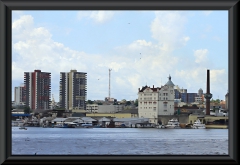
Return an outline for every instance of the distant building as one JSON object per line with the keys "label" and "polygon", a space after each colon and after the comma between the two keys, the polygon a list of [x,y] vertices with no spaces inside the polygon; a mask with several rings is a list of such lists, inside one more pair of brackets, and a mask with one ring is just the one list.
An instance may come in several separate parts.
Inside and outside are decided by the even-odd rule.
{"label": "distant building", "polygon": [[98,113],[118,113],[122,111],[123,111],[124,105],[98,105]]}
{"label": "distant building", "polygon": [[196,98],[195,96],[195,102],[199,103],[199,104],[203,103],[203,97],[201,97],[197,96]]}
{"label": "distant building", "polygon": [[158,116],[161,115],[174,115],[174,85],[172,81],[171,82],[171,78],[169,75],[169,80],[164,86],[155,88],[154,85],[152,88],[148,86],[147,85],[142,87],[142,89],[139,88],[138,97],[138,116],[141,117],[148,118],[150,123],[158,124]]}
{"label": "distant building", "polygon": [[172,81],[171,80],[171,76],[169,76],[169,80],[159,91],[159,105],[158,114],[161,115],[173,115],[174,113],[174,95],[175,97],[174,90],[174,85]]}
{"label": "distant building", "polygon": [[47,72],[41,72],[41,70],[34,70],[34,72],[24,72],[24,87],[23,102],[25,102],[27,107],[28,105],[30,108],[31,109],[50,109],[50,105],[51,101],[50,102],[51,96],[51,73]]}
{"label": "distant building", "polygon": [[203,90],[200,88],[198,91],[198,96],[201,97],[202,97],[203,93]]}
{"label": "distant building", "polygon": [[77,70],[72,70],[69,72],[60,72],[60,90],[59,99],[60,107],[63,108],[71,110],[74,109],[81,109],[86,110],[86,102],[87,82],[87,73],[81,72],[77,72]]}
{"label": "distant building", "polygon": [[139,87],[138,98],[138,116],[141,117],[145,118],[149,118],[149,122],[152,123],[158,123],[158,119],[159,99],[158,101],[159,92],[160,88],[159,87],[155,88],[154,89],[154,85],[152,88],[146,85],[147,86],[143,86],[141,90]]}
{"label": "distant building", "polygon": [[187,103],[192,103],[196,101],[195,98],[199,95],[196,93],[187,93]]}
{"label": "distant building", "polygon": [[227,92],[227,94],[225,96],[225,109],[229,109],[229,101],[228,100],[229,92]]}
{"label": "distant building", "polygon": [[24,92],[24,84],[22,84],[19,86],[14,88],[14,99],[15,105],[18,105],[23,102]]}

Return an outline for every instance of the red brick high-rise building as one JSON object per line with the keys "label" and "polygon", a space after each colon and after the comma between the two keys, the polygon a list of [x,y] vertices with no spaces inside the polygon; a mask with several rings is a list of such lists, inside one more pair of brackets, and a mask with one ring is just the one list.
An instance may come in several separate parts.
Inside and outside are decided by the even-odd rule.
{"label": "red brick high-rise building", "polygon": [[45,72],[41,72],[41,70],[34,70],[34,72],[24,72],[24,94],[23,99],[26,104],[26,106],[29,106],[31,110],[32,109],[50,109],[50,105],[51,101],[50,102],[51,94],[51,73]]}

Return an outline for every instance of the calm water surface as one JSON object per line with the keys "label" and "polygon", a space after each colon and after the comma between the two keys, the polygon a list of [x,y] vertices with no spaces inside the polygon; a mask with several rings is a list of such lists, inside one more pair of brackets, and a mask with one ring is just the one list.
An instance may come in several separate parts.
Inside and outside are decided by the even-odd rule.
{"label": "calm water surface", "polygon": [[30,127],[26,130],[21,130],[17,127],[12,127],[12,155],[34,155],[35,153],[38,155],[228,155],[228,129],[166,129],[144,128],[88,128],[90,129],[82,128],[52,128]]}

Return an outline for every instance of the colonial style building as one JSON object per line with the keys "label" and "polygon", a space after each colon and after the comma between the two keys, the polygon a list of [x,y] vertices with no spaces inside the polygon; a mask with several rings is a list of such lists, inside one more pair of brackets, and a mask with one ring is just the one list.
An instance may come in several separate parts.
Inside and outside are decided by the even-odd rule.
{"label": "colonial style building", "polygon": [[174,91],[174,85],[172,81],[171,80],[171,76],[169,76],[169,81],[163,86],[161,88],[159,92],[159,105],[158,114],[161,115],[174,115],[174,100],[175,96]]}
{"label": "colonial style building", "polygon": [[79,109],[86,110],[86,105],[87,77],[87,73],[81,72],[77,72],[77,70],[72,70],[69,72],[61,72],[60,75],[60,92],[59,97],[60,107],[64,108],[67,110]]}
{"label": "colonial style building", "polygon": [[150,123],[156,123],[157,125],[158,119],[159,112],[158,114],[159,108],[159,104],[158,97],[160,88],[159,87],[155,88],[154,89],[154,85],[152,88],[146,85],[147,86],[143,86],[141,90],[139,87],[138,98],[138,116],[141,117],[148,118]]}
{"label": "colonial style building", "polygon": [[34,70],[34,72],[24,72],[24,88],[23,101],[27,104],[25,105],[30,107],[30,109],[50,109],[50,105],[51,101],[50,102],[51,90],[51,73],[45,72],[41,72],[41,70]]}
{"label": "colonial style building", "polygon": [[154,123],[157,124],[158,122],[158,116],[161,115],[174,115],[174,85],[172,81],[171,82],[171,78],[169,75],[169,80],[164,86],[155,88],[154,85],[152,88],[148,86],[147,85],[142,87],[142,89],[139,88],[138,97],[138,116],[141,117],[148,118],[150,123]]}

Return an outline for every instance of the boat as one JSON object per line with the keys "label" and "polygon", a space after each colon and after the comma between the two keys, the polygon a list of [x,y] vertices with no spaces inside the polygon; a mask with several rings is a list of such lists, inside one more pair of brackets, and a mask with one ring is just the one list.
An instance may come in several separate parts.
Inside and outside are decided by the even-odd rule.
{"label": "boat", "polygon": [[68,123],[58,124],[53,127],[55,128],[76,128],[77,127],[77,123],[75,123],[71,122],[73,123]]}
{"label": "boat", "polygon": [[25,123],[21,120],[12,120],[12,127],[19,127],[19,126],[24,124]]}
{"label": "boat", "polygon": [[24,124],[21,124],[19,128],[20,129],[27,130],[27,128],[22,125]]}
{"label": "boat", "polygon": [[168,121],[167,125],[164,126],[167,128],[172,128],[177,129],[175,128],[180,128],[180,124],[177,119],[172,119]]}
{"label": "boat", "polygon": [[205,129],[206,128],[205,124],[201,123],[202,122],[198,119],[197,119],[192,126],[192,128],[197,129]]}
{"label": "boat", "polygon": [[191,129],[193,125],[194,124],[186,124],[184,128],[189,129]]}
{"label": "boat", "polygon": [[27,130],[27,128],[25,127],[19,127],[19,129]]}
{"label": "boat", "polygon": [[156,128],[161,129],[166,128],[166,126],[164,125],[157,125]]}
{"label": "boat", "polygon": [[93,127],[92,123],[83,123],[82,122],[81,127],[88,128]]}

